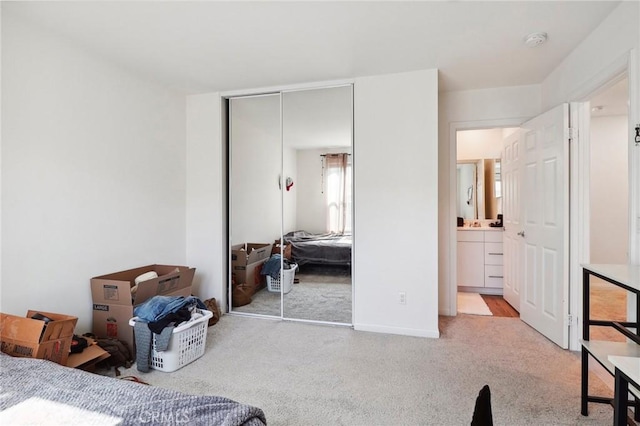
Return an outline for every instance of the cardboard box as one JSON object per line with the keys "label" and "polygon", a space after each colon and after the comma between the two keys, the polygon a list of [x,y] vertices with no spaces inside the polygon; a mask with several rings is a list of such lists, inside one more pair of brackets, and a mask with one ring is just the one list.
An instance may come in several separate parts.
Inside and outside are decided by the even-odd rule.
{"label": "cardboard box", "polygon": [[[46,359],[65,366],[69,355],[72,338],[77,321],[77,317],[40,311],[29,310],[25,317],[21,317],[0,313],[0,350],[12,356]],[[51,319],[48,323],[44,321],[30,318],[37,312]]]}
{"label": "cardboard box", "polygon": [[[283,248],[280,242],[280,240],[276,240],[273,245],[272,251],[272,255],[275,254],[282,254],[284,258],[289,260],[293,260],[292,257],[292,245],[290,244],[285,244]],[[282,253],[281,252],[282,249]]]}
{"label": "cardboard box", "polygon": [[272,248],[272,244],[254,243],[242,244],[232,246],[232,260],[231,264],[236,284],[247,284],[255,288],[263,286],[265,282],[264,276],[260,275],[262,265],[268,260],[271,255]]}
{"label": "cardboard box", "polygon": [[[155,295],[174,296],[191,296],[191,286],[195,272],[195,268],[171,265],[149,265],[133,269],[95,277],[91,279],[91,288],[93,303],[93,333],[98,337],[113,337],[125,342],[129,345],[131,352],[135,353],[135,344],[133,330],[128,321],[133,317],[133,310],[135,306],[143,303]],[[136,292],[132,293],[136,277],[150,271],[156,272],[159,277],[139,283]]]}
{"label": "cardboard box", "polygon": [[71,368],[76,368],[91,372],[95,371],[95,365],[99,362],[110,357],[110,354],[99,346],[93,339],[87,338],[88,347],[79,353],[74,353],[69,355],[66,365]]}

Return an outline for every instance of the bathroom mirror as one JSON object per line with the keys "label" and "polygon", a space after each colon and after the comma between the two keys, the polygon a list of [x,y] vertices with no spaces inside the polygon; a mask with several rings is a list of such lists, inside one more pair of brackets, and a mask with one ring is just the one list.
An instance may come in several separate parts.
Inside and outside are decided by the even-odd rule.
{"label": "bathroom mirror", "polygon": [[457,216],[469,220],[497,220],[497,215],[502,213],[501,163],[499,159],[476,159],[472,160],[457,161],[457,194],[456,198],[457,208]]}

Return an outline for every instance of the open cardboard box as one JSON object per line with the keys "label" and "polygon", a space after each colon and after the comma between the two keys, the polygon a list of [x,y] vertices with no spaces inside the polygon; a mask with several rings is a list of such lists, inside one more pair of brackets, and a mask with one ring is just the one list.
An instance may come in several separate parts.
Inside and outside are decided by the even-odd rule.
{"label": "open cardboard box", "polygon": [[[176,296],[191,296],[191,286],[196,269],[185,266],[167,265],[159,265],[155,264],[95,277],[91,279],[91,288],[93,303],[93,333],[99,337],[112,337],[126,342],[134,354],[135,346],[133,330],[128,321],[133,317],[133,310],[135,306],[143,303],[155,295]],[[147,272],[155,271],[159,277],[138,283],[136,293],[132,292],[135,278]]]}
{"label": "open cardboard box", "polygon": [[89,346],[82,351],[83,352],[70,354],[66,363],[67,367],[76,368],[88,371],[95,371],[95,365],[99,362],[110,357],[110,354],[99,346],[96,341],[90,338],[86,338]]}
{"label": "open cardboard box", "polygon": [[[77,317],[40,311],[28,310],[26,317],[22,317],[0,313],[0,347],[3,352],[13,356],[46,359],[65,366],[69,355],[72,338],[77,321]],[[30,318],[37,313],[41,314],[51,319],[48,323],[42,320]]]}
{"label": "open cardboard box", "polygon": [[264,285],[264,277],[260,275],[260,271],[264,263],[268,260],[271,255],[272,249],[272,244],[264,243],[246,243],[232,246],[232,271],[236,284],[246,284],[250,286],[255,290]]}

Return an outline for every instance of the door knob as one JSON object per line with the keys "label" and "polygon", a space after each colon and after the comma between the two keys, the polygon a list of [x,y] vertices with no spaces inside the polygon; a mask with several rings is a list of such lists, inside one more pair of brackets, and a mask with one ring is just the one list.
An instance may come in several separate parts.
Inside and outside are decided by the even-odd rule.
{"label": "door knob", "polygon": [[525,232],[523,231],[521,231],[516,234],[524,238],[525,236]]}

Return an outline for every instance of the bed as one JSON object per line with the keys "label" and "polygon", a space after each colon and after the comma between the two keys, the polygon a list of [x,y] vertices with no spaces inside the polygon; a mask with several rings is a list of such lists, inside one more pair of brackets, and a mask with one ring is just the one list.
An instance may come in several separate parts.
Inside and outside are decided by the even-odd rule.
{"label": "bed", "polygon": [[303,231],[295,231],[287,234],[284,237],[285,244],[290,244],[292,248],[292,257],[294,262],[300,265],[308,264],[351,265],[352,239],[351,234],[336,234],[332,233],[324,234],[314,234]]}
{"label": "bed", "polygon": [[15,358],[0,352],[0,424],[70,424],[131,425],[143,424],[234,425],[258,426],[267,424],[262,410],[253,406],[241,404],[223,397],[190,395],[179,392],[99,375],[62,366],[46,360],[26,358]]}

